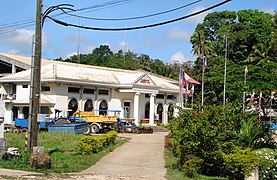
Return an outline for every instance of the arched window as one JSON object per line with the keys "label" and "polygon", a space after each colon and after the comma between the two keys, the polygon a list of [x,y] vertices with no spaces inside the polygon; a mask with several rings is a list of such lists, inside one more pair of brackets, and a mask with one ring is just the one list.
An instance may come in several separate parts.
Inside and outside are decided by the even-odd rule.
{"label": "arched window", "polygon": [[99,115],[107,115],[108,105],[107,101],[103,100],[102,100],[99,106]]}
{"label": "arched window", "polygon": [[171,103],[168,107],[168,120],[169,122],[172,118],[173,120],[173,117],[174,109],[172,104]]}
{"label": "arched window", "polygon": [[68,116],[72,116],[74,112],[76,112],[78,108],[78,101],[77,100],[73,98],[73,99],[70,100],[68,104],[68,109],[72,111],[70,111],[68,112]]}
{"label": "arched window", "polygon": [[158,120],[162,120],[163,110],[163,106],[160,102],[157,107],[157,113],[159,116]]}
{"label": "arched window", "polygon": [[84,108],[84,111],[92,111],[93,109],[93,101],[91,99],[87,99],[89,100],[86,100]]}
{"label": "arched window", "polygon": [[150,103],[148,103],[150,102],[146,103],[145,108],[145,118],[148,119],[149,119],[150,107]]}

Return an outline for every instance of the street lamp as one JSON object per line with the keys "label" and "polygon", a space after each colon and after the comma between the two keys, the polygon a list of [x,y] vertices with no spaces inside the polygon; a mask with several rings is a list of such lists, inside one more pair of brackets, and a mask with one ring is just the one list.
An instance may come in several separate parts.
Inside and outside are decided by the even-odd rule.
{"label": "street lamp", "polygon": [[31,152],[33,148],[34,147],[38,145],[37,141],[38,137],[38,126],[37,122],[39,109],[40,93],[40,89],[41,81],[40,83],[41,75],[41,41],[42,27],[46,18],[52,12],[56,10],[61,10],[64,14],[66,9],[67,10],[72,10],[73,5],[67,4],[61,4],[56,6],[52,6],[46,9],[46,10],[42,15],[42,0],[37,0],[36,22],[35,39],[35,49],[31,72],[30,93],[30,104],[28,128],[28,150]]}

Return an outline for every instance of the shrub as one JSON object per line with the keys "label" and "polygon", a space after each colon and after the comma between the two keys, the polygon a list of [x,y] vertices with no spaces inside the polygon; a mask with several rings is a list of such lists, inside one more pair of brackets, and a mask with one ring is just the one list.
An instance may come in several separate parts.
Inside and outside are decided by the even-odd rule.
{"label": "shrub", "polygon": [[224,171],[222,164],[223,162],[222,152],[228,153],[230,151],[230,147],[232,147],[236,144],[232,141],[232,135],[239,131],[240,120],[242,119],[243,115],[239,108],[232,108],[230,104],[225,108],[221,107],[209,106],[205,106],[203,112],[201,107],[197,110],[192,111],[186,110],[181,110],[179,116],[170,122],[170,141],[173,150],[176,155],[180,161],[180,167],[184,164],[186,160],[186,155],[190,154],[203,160],[202,168],[201,169],[201,173],[214,176],[223,175]]}
{"label": "shrub", "polygon": [[245,174],[246,175],[249,176],[254,169],[260,164],[260,159],[256,154],[256,152],[249,148],[244,149],[238,148],[240,147],[235,147],[232,153],[228,154],[223,153],[224,165],[226,166],[230,179],[244,179]]}
{"label": "shrub", "polygon": [[271,149],[261,149],[256,151],[257,155],[260,156],[261,160],[261,163],[259,167],[259,179],[262,180],[266,180],[277,179],[277,152]]}
{"label": "shrub", "polygon": [[79,147],[82,154],[89,154],[96,153],[100,151],[105,147],[115,143],[116,138],[117,136],[117,132],[113,131],[111,131],[107,133],[108,134],[93,136],[85,136],[80,139],[77,145]]}
{"label": "shrub", "polygon": [[193,156],[189,156],[188,158],[182,166],[182,168],[185,173],[188,177],[194,177],[198,174],[201,167],[202,162],[203,164],[203,159],[201,159],[192,155]]}

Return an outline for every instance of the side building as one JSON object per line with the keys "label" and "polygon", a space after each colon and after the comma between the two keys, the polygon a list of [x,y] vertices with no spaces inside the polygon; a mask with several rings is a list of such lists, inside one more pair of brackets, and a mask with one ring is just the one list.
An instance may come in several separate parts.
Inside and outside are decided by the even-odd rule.
{"label": "side building", "polygon": [[[176,110],[172,107],[178,102],[179,90],[178,81],[170,79],[144,71],[134,71],[86,65],[58,61],[46,60],[42,60],[41,73],[41,87],[40,110],[40,114],[50,114],[53,118],[57,110],[61,111],[61,116],[71,116],[74,110],[87,111],[93,111],[97,114],[110,113],[102,110],[120,110],[119,117],[127,119],[132,119],[136,124],[145,123],[152,125],[157,122],[167,124],[173,116]],[[31,69],[31,58],[0,53],[0,64],[1,76],[0,81],[1,91],[0,89],[1,99],[0,110],[6,124],[13,123],[15,118],[28,118],[29,114],[30,85]]]}

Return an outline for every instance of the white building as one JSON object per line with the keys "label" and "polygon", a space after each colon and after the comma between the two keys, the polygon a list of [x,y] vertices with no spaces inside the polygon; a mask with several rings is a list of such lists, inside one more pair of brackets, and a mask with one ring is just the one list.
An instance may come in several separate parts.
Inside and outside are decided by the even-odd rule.
{"label": "white building", "polygon": [[[55,115],[55,109],[62,110],[62,115],[67,116],[71,115],[73,109],[78,109],[82,111],[101,110],[121,110],[120,118],[133,119],[136,124],[143,122],[153,124],[157,121],[166,124],[173,115],[173,107],[177,102],[179,91],[178,81],[170,79],[144,71],[133,71],[86,65],[48,60],[42,60],[41,73],[41,99],[40,105],[42,114],[47,113]],[[31,65],[31,58],[0,53],[0,72],[3,77],[0,78],[1,90],[1,98],[0,109],[5,123],[13,123],[15,117],[28,118],[29,112],[29,105]],[[103,113],[102,111],[96,111],[96,113]]]}

